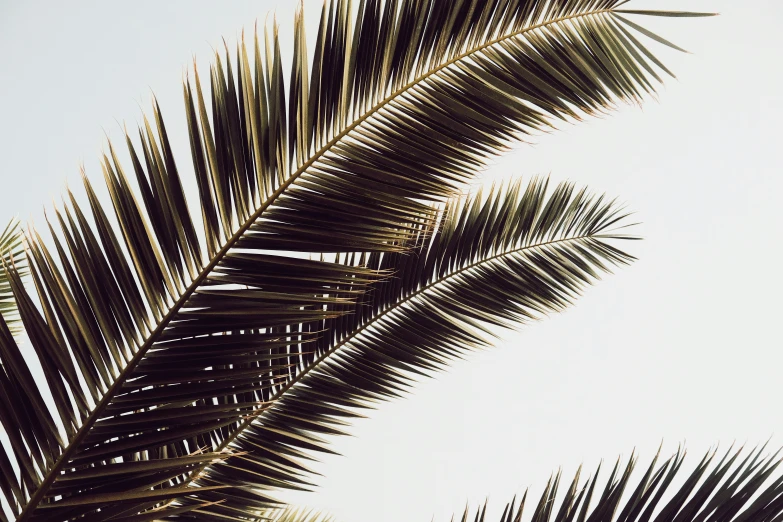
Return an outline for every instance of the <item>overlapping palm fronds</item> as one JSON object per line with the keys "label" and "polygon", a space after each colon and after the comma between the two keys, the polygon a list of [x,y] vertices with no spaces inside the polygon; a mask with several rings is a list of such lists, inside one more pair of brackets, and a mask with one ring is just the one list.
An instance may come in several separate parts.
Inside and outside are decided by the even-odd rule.
{"label": "overlapping palm fronds", "polygon": [[27,260],[24,254],[23,241],[23,236],[20,230],[19,223],[16,219],[12,219],[0,234],[0,314],[5,320],[12,335],[18,335],[22,329],[22,325],[13,295],[7,270],[14,268],[23,276],[27,274]]}
{"label": "overlapping palm fronds", "polygon": [[[612,203],[563,182],[548,195],[546,181],[534,180],[526,185],[519,180],[491,190],[489,194],[450,200],[443,212],[443,221],[433,233],[417,239],[416,247],[409,252],[366,255],[360,262],[370,268],[395,274],[392,278],[375,283],[344,316],[304,325],[303,332],[325,331],[330,333],[314,341],[311,362],[273,397],[275,402],[253,419],[246,420],[229,447],[242,455],[206,466],[197,479],[202,486],[256,484],[276,485],[277,479],[258,475],[261,469],[276,470],[278,474],[306,485],[307,466],[303,459],[311,450],[330,451],[323,437],[341,433],[349,419],[358,415],[358,409],[400,394],[415,382],[416,375],[427,375],[475,349],[487,347],[496,327],[514,327],[566,307],[586,286],[611,267],[634,259],[611,243],[634,237],[621,233],[627,216]],[[227,501],[208,508],[217,516],[227,516],[237,505],[231,492],[204,493],[206,498],[219,496]]]}
{"label": "overlapping palm fronds", "polygon": [[[218,55],[209,75],[209,101],[197,73],[184,86],[192,165],[198,187],[203,235],[183,193],[181,177],[157,103],[135,142],[127,137],[132,165],[123,167],[111,145],[101,164],[112,208],[104,208],[98,191],[84,175],[89,208],[81,208],[69,192],[66,206],[53,214],[49,240],[30,229],[27,249],[38,300],[27,295],[18,273],[11,269],[9,282],[56,408],[49,413],[5,321],[0,321],[0,375],[11,399],[0,410],[12,452],[0,451],[0,487],[6,508],[0,514],[22,520],[145,520],[179,516],[193,508],[204,519],[218,506],[238,517],[267,505],[258,488],[297,486],[296,464],[281,468],[269,454],[277,452],[285,459],[297,450],[288,438],[281,454],[272,439],[265,451],[235,451],[230,443],[257,417],[321,362],[313,354],[326,342],[344,336],[339,318],[363,301],[364,290],[390,274],[376,271],[421,238],[432,234],[439,218],[438,209],[493,156],[524,135],[610,109],[620,101],[636,101],[653,90],[665,68],[641,42],[645,38],[666,42],[631,22],[621,0],[367,0],[354,10],[349,1],[335,0],[324,7],[312,65],[308,67],[303,17],[296,18],[294,57],[287,86],[276,32],[254,41],[254,54],[241,42],[234,61]],[[524,276],[551,286],[545,301],[522,301],[518,306],[560,306],[597,259],[611,260],[617,254],[583,245],[575,250],[545,249],[532,259],[557,272],[547,279],[534,268]],[[247,463],[240,488],[221,489],[225,501],[213,505],[208,486],[194,480],[208,464],[231,457]],[[370,265],[295,259],[269,251],[355,252]],[[313,415],[291,409],[288,415],[315,423],[328,403],[320,401]],[[352,361],[360,398],[365,392],[364,362]],[[526,315],[512,304],[504,304],[498,312],[510,320]],[[201,499],[186,507],[166,501],[194,495]],[[490,299],[470,319],[487,319]],[[562,272],[576,278],[555,284],[551,279]],[[311,326],[332,319],[325,333]],[[406,365],[428,360],[415,352]],[[371,362],[370,371],[376,372],[387,363]]]}

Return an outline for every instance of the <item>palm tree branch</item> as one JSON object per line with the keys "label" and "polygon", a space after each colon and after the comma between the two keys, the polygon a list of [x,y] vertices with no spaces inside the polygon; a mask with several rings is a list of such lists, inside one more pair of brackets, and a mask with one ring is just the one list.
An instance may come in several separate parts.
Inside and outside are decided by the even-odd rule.
{"label": "palm tree branch", "polygon": [[[611,98],[634,99],[653,88],[638,67],[650,72],[651,54],[636,41],[626,38],[607,9],[592,10],[593,2],[550,3],[546,9],[521,4],[502,12],[492,2],[469,10],[495,22],[494,36],[510,29],[514,35],[491,37],[469,16],[463,26],[453,25],[465,9],[444,2],[416,15],[414,3],[408,2],[388,20],[416,21],[431,49],[420,54],[416,42],[374,49],[375,59],[392,49],[413,60],[405,66],[384,55],[380,83],[358,57],[362,46],[345,43],[355,33],[354,44],[369,37],[359,28],[374,15],[367,9],[351,24],[347,10],[331,16],[318,32],[340,44],[320,53],[308,92],[302,17],[299,13],[288,120],[278,38],[268,45],[265,66],[256,43],[255,86],[244,43],[237,52],[237,85],[228,59],[226,76],[219,56],[211,73],[213,125],[209,119],[197,73],[195,97],[188,81],[185,86],[189,133],[207,240],[206,261],[201,251],[157,103],[154,112],[158,140],[145,117],[141,156],[127,139],[142,200],[140,205],[111,145],[102,166],[124,245],[119,240],[86,176],[84,180],[94,223],[90,225],[70,192],[70,208],[55,212],[64,238],[61,242],[50,225],[57,255],[52,257],[37,232],[30,231],[28,253],[43,312],[38,310],[18,279],[10,278],[34,347],[44,367],[68,441],[62,448],[40,446],[42,480],[31,476],[30,497],[19,501],[21,521],[31,517],[70,462],[105,462],[123,448],[140,455],[148,450],[132,443],[160,446],[175,454],[191,452],[199,440],[220,445],[240,424],[243,410],[182,430],[183,440],[174,443],[148,425],[144,437],[119,434],[120,442],[89,438],[100,419],[129,411],[151,411],[176,399],[185,403],[194,395],[179,396],[162,386],[128,397],[129,382],[144,383],[155,353],[175,353],[198,335],[241,334],[243,340],[258,332],[279,360],[309,359],[302,346],[313,339],[287,336],[286,332],[310,321],[325,321],[341,314],[346,305],[333,289],[340,288],[352,300],[376,275],[348,264],[339,278],[331,265],[308,265],[316,281],[290,293],[301,303],[296,312],[268,290],[209,292],[220,283],[246,285],[252,277],[270,287],[285,287],[290,278],[281,274],[272,284],[260,274],[239,274],[250,262],[275,263],[268,257],[241,258],[234,250],[396,251],[437,216],[426,203],[446,199],[512,137],[547,125],[551,115],[563,119],[609,108]],[[277,365],[269,358],[264,382],[240,381],[244,391],[216,397],[242,404],[269,398],[297,374],[298,365]],[[342,85],[326,83],[328,60],[343,59],[341,52],[355,62],[343,64]],[[478,101],[514,108],[499,118],[489,118],[471,106]],[[399,145],[416,138],[416,131],[435,138],[429,151]],[[498,79],[482,66],[497,62],[514,72]],[[465,72],[477,73],[492,89],[477,89]],[[16,386],[31,386],[20,369],[11,381]],[[204,377],[204,368],[183,376],[183,382]],[[231,324],[220,306],[241,312]],[[278,350],[279,336],[287,338],[292,351]],[[271,313],[267,305],[277,298],[281,308]],[[588,14],[547,19],[570,11]],[[442,32],[439,16],[448,18],[448,29]],[[350,71],[363,67],[355,85]],[[324,310],[317,294],[330,295]],[[234,341],[212,336],[216,346]],[[289,164],[295,156],[298,167],[289,175]],[[8,344],[2,350],[12,355],[18,347]],[[321,21],[335,11],[325,5]],[[456,135],[448,128],[463,119]],[[403,85],[384,97],[390,84]],[[513,45],[516,36],[531,48]],[[578,45],[562,46],[556,38]],[[402,82],[415,70],[413,81]]]}
{"label": "palm tree branch", "polygon": [[[608,8],[566,16],[540,23],[495,39],[448,60],[396,90],[381,101],[373,106],[362,115],[342,130],[331,140],[317,151],[293,173],[286,186],[300,176],[310,167],[335,146],[346,138],[353,130],[411,89],[426,81],[431,77],[439,74],[445,69],[460,61],[509,39],[520,36],[538,29],[573,19],[611,12]],[[274,200],[281,194],[279,190],[269,199]],[[257,219],[266,206],[253,216]]]}
{"label": "palm tree branch", "polygon": [[[523,35],[532,31],[578,18],[587,18],[593,15],[611,14],[612,9],[601,9],[590,12],[569,15],[524,28],[519,31],[489,41],[484,44],[456,56],[444,62],[435,68],[419,76],[402,87],[394,91],[345,128],[317,152],[292,175],[295,177],[300,176],[319,159],[364,122],[412,89],[425,82],[431,77],[440,74],[449,67],[471,56],[501,43],[506,40]],[[275,396],[281,396],[320,362],[326,358],[330,352],[326,352],[316,359],[313,366],[308,366],[301,372],[295,375]],[[242,433],[243,429],[251,424],[251,421],[245,421],[231,438],[225,440],[221,447],[228,447],[233,439]],[[635,58],[650,72],[654,74],[636,51],[631,47]],[[655,58],[635,40],[645,55],[651,59]],[[654,37],[653,33],[645,32],[649,36]],[[656,64],[663,67],[661,63],[656,60]],[[196,473],[191,479],[198,475]]]}
{"label": "palm tree branch", "polygon": [[[288,390],[307,377],[310,372],[317,368],[323,362],[375,324],[379,323],[389,314],[411,302],[419,295],[424,294],[435,286],[444,284],[450,279],[456,278],[463,273],[484,265],[489,265],[494,261],[527,251],[531,251],[562,243],[575,243],[592,238],[600,238],[601,236],[591,235],[593,236],[581,236],[554,240],[525,246],[487,258],[464,267],[442,279],[434,281],[402,299],[393,306],[386,309],[361,326],[347,337],[320,355],[291,379],[272,397],[271,402],[283,397]],[[216,451],[221,451],[228,448],[244,431],[248,427],[261,417],[261,411],[259,416],[247,419],[240,424],[230,437],[226,438]],[[201,470],[197,470],[188,480],[190,482],[198,480],[200,472],[207,467],[206,463]]]}
{"label": "palm tree branch", "polygon": [[[127,380],[156,339],[164,330],[167,323],[186,302],[181,301],[176,304],[176,308],[169,311],[151,335],[116,378],[111,386],[92,410],[73,437],[70,438],[68,445],[49,469],[45,477],[27,503],[25,510],[20,515],[19,520],[23,520],[33,512],[27,508],[36,505],[48,491],[49,486],[60,476],[60,472],[72,458],[97,421],[104,416],[106,407],[110,405],[116,394],[126,384]],[[24,295],[23,290],[20,286],[21,281],[17,278],[11,282],[11,286],[15,286],[15,294]],[[207,272],[203,272],[200,276],[206,277]],[[217,265],[217,260],[211,266]]]}
{"label": "palm tree branch", "polygon": [[[246,222],[223,247],[213,259],[204,268],[161,320],[120,374],[95,407],[90,415],[71,440],[68,446],[55,463],[44,481],[30,500],[28,505],[34,505],[46,491],[48,487],[57,477],[61,468],[69,461],[73,453],[92,428],[94,424],[103,414],[105,407],[109,405],[114,398],[115,393],[124,385],[128,377],[133,374],[138,363],[142,361],[148,350],[165,330],[170,322],[187,302],[188,299],[210,274],[236,242],[256,220],[252,219]],[[276,191],[272,198],[255,213],[257,218],[294,180],[293,176]],[[20,522],[25,518],[20,517]]]}
{"label": "palm tree branch", "polygon": [[[483,325],[509,326],[561,308],[579,293],[579,287],[597,277],[594,269],[609,271],[604,263],[625,264],[633,258],[603,242],[632,237],[609,230],[622,224],[625,217],[613,204],[591,197],[584,189],[576,193],[569,184],[561,184],[549,199],[545,199],[545,184],[534,179],[524,191],[519,181],[503,189],[495,188],[483,203],[480,193],[466,200],[453,200],[444,212],[444,223],[411,254],[390,254],[387,262],[379,256],[368,261],[370,267],[396,271],[393,279],[376,283],[352,314],[334,322],[348,321],[341,326],[325,324],[316,328],[336,330],[338,337],[331,343],[322,342],[315,356],[275,394],[273,403],[256,417],[246,420],[220,447],[244,452],[249,457],[290,470],[289,479],[300,482],[298,461],[302,456],[293,448],[328,451],[326,444],[314,434],[342,434],[339,417],[356,417],[355,409],[384,396],[394,396],[413,374],[428,375],[432,370],[442,368],[461,351],[488,343],[470,330],[489,332]],[[436,341],[429,337],[420,348],[411,339],[399,340],[394,332],[414,332],[428,329],[408,321],[422,297],[433,312],[446,302],[457,302],[457,310],[449,311],[454,332],[448,332],[442,323],[430,327],[442,330],[443,339]],[[212,474],[224,464],[199,466],[187,479],[191,482],[214,484]],[[490,303],[471,305],[466,296],[479,287]],[[501,277],[521,277],[505,291],[491,274]],[[390,344],[400,342],[406,346],[391,348],[377,340],[378,335],[390,336]],[[355,353],[331,362],[339,351],[350,346]],[[497,317],[489,318],[481,311],[482,307],[499,311]],[[359,372],[367,382],[351,381],[353,372]],[[231,500],[213,509],[217,513],[232,505]],[[438,343],[456,344],[459,348],[436,348]],[[230,474],[223,470],[220,481],[231,481]],[[514,305],[496,306],[500,301],[518,302]],[[550,270],[567,270],[555,277]],[[553,277],[562,278],[562,284],[553,281]],[[391,295],[384,287],[392,284]],[[268,452],[257,452],[266,445]],[[467,316],[472,313],[478,322]]]}

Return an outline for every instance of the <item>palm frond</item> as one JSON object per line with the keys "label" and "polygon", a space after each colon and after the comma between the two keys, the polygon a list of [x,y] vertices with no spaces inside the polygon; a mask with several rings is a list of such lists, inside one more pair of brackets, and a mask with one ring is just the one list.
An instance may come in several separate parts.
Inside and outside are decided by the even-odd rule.
{"label": "palm frond", "polygon": [[[73,295],[62,276],[41,243],[33,243],[33,280],[40,289],[50,280],[49,293],[40,292],[47,322],[38,313],[15,272],[10,272],[11,285],[19,301],[20,313],[54,399],[60,430],[44,405],[41,394],[4,322],[0,324],[0,344],[7,396],[19,398],[1,418],[12,442],[21,472],[4,476],[8,481],[18,477],[17,491],[10,497],[18,511],[30,493],[46,487],[47,502],[42,502],[31,519],[69,519],[101,507],[102,517],[114,512],[109,508],[115,501],[124,512],[129,498],[138,502],[133,509],[194,492],[192,488],[176,488],[177,480],[196,465],[192,454],[220,443],[235,425],[267,406],[271,388],[288,374],[295,360],[314,337],[287,332],[277,325],[332,316],[329,305],[351,301],[355,292],[373,278],[373,272],[364,268],[301,260],[297,263],[259,254],[235,254],[224,270],[241,269],[241,277],[249,278],[255,273],[260,286],[231,291],[223,290],[220,278],[194,296],[188,306],[137,366],[135,373],[122,380],[133,355],[125,346],[110,345],[111,338],[90,337],[81,313],[99,309],[75,306],[79,299],[100,298],[101,287],[70,286],[85,293]],[[43,471],[53,469],[65,454],[69,461],[48,483]],[[236,327],[237,331],[215,337],[203,335],[224,328],[223,320]],[[110,482],[93,477],[95,468],[116,478]],[[287,289],[282,299],[270,285],[275,283]],[[66,316],[59,303],[70,304],[75,316]],[[154,473],[140,462],[163,467]],[[70,352],[63,352],[63,337],[69,340]],[[125,498],[128,488],[144,490]],[[341,285],[344,290],[325,289],[331,284]],[[63,450],[79,443],[71,455]],[[216,457],[210,452],[200,462]]]}
{"label": "palm frond", "polygon": [[[358,410],[388,398],[400,396],[420,377],[441,369],[471,351],[488,346],[498,327],[515,327],[566,307],[592,282],[613,265],[628,264],[633,258],[611,244],[614,240],[633,238],[620,232],[627,216],[613,203],[563,182],[549,194],[545,180],[535,179],[525,186],[520,180],[493,189],[485,197],[480,193],[450,201],[444,210],[442,223],[432,235],[420,237],[418,246],[408,253],[372,253],[363,260],[368,267],[394,272],[394,277],[376,283],[344,316],[306,325],[304,331],[327,331],[330,335],[319,338],[301,371],[274,396],[274,403],[253,419],[247,420],[227,447],[243,455],[207,466],[194,477],[199,485],[242,484],[277,486],[271,471],[307,487],[308,468],[304,461],[312,451],[330,451],[325,437],[343,433],[348,419],[359,416]],[[217,517],[241,510],[242,499],[227,491],[203,497],[221,496],[227,500],[208,509]]]}
{"label": "palm frond", "polygon": [[17,270],[23,278],[28,274],[27,258],[24,254],[23,237],[17,219],[12,219],[0,234],[0,314],[4,319],[10,331],[14,336],[18,336],[22,330],[22,325],[13,295],[7,271],[11,269]]}
{"label": "palm frond", "polygon": [[[268,251],[369,252],[382,260],[381,252],[403,251],[439,218],[433,203],[444,202],[492,156],[526,135],[550,128],[555,120],[569,121],[608,110],[621,100],[637,101],[652,90],[665,68],[633,34],[660,39],[617,13],[622,0],[362,1],[355,18],[349,1],[335,0],[324,7],[312,67],[307,67],[303,17],[296,17],[294,58],[286,88],[277,31],[255,40],[253,60],[242,41],[234,61],[218,55],[210,73],[211,98],[207,104],[197,73],[184,86],[193,168],[198,186],[203,235],[190,211],[158,103],[154,103],[152,123],[145,119],[136,144],[126,136],[132,167],[127,175],[112,145],[103,157],[102,169],[114,217],[84,175],[89,212],[68,192],[64,207],[53,214],[48,241],[30,229],[28,256],[39,305],[26,293],[18,274],[11,270],[9,282],[56,408],[50,415],[4,320],[0,325],[0,359],[7,392],[21,397],[4,405],[2,422],[16,451],[0,456],[15,471],[3,476],[2,492],[11,514],[20,520],[142,518],[169,516],[161,507],[162,500],[199,493],[187,486],[196,451],[218,456],[248,419],[268,409],[273,397],[290,388],[321,333],[308,326],[346,313],[366,288],[384,274],[356,264],[298,260]],[[245,478],[284,487],[297,484],[290,474],[262,465]],[[117,477],[107,484],[79,480],[81,472],[99,468],[113,469]],[[239,488],[231,493],[252,509],[266,506],[263,496]],[[168,459],[169,470],[149,473],[135,463]]]}
{"label": "palm frond", "polygon": [[665,41],[615,12],[621,0],[539,1],[501,0],[362,1],[353,20],[349,1],[335,0],[323,9],[311,68],[305,61],[306,44],[301,13],[296,22],[294,55],[287,98],[277,36],[265,34],[265,56],[256,34],[254,63],[243,40],[236,50],[235,65],[229,55],[216,54],[210,77],[213,110],[211,123],[198,76],[184,85],[193,158],[202,201],[210,257],[233,244],[250,248],[330,252],[387,250],[405,238],[411,221],[432,219],[431,208],[421,200],[444,201],[486,164],[488,158],[528,135],[552,127],[556,121],[575,121],[587,114],[607,112],[620,100],[639,102],[669,72],[634,34],[642,33],[660,42]]}
{"label": "palm frond", "polygon": [[[600,491],[596,487],[601,467],[580,487],[581,465],[558,505],[557,499],[561,475],[560,471],[549,479],[539,500],[528,518],[524,513],[527,491],[518,503],[515,499],[506,505],[499,522],[520,522],[527,520],[538,522],[586,521],[593,522],[714,522],[723,521],[746,522],[771,522],[783,519],[783,477],[777,477],[765,486],[781,462],[779,451],[762,457],[765,445],[739,460],[744,448],[732,452],[733,445],[708,473],[718,448],[707,453],[692,472],[683,478],[682,486],[671,492],[669,502],[663,503],[662,498],[676,478],[684,474],[680,471],[686,452],[681,450],[657,467],[660,449],[638,483],[632,487],[630,477],[636,465],[636,459],[633,454],[623,470],[618,459],[597,501],[593,498]],[[467,507],[461,517],[451,518],[455,520],[485,522],[487,504],[472,514]],[[626,490],[630,493],[623,499]]]}

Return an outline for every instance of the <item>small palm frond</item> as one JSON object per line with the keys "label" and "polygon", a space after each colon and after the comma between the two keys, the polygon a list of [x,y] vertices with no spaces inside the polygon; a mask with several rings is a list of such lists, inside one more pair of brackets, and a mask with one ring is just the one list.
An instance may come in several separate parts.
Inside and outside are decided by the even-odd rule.
{"label": "small palm frond", "polygon": [[[548,195],[546,180],[532,180],[526,187],[520,180],[491,190],[485,198],[481,193],[448,202],[442,222],[433,235],[421,237],[418,248],[406,253],[369,254],[363,261],[371,268],[393,272],[395,276],[374,284],[347,315],[306,325],[304,331],[329,331],[329,335],[315,341],[305,367],[273,397],[275,403],[239,428],[229,448],[243,455],[207,466],[197,477],[202,486],[250,483],[278,486],[279,478],[267,471],[264,477],[260,470],[275,470],[279,476],[306,486],[308,468],[303,461],[311,450],[330,451],[324,436],[343,433],[348,419],[358,416],[356,409],[401,394],[413,384],[417,375],[429,375],[473,350],[487,346],[497,327],[512,328],[564,308],[611,266],[629,263],[633,258],[610,244],[616,240],[633,238],[620,232],[627,216],[613,203],[563,182]],[[209,508],[217,516],[229,514],[232,509],[240,510],[243,499],[218,491],[203,498],[222,496],[227,501]]]}
{"label": "small palm frond", "polygon": [[0,314],[4,319],[11,333],[16,336],[22,332],[22,325],[12,291],[7,270],[14,269],[23,277],[28,274],[27,260],[24,254],[23,237],[17,220],[13,218],[0,234]]}
{"label": "small palm frond", "polygon": [[[776,522],[783,519],[783,476],[778,477],[763,487],[781,463],[780,450],[770,456],[761,457],[766,445],[756,451],[752,451],[734,466],[742,451],[729,449],[713,469],[707,472],[717,453],[717,449],[707,453],[692,472],[684,478],[681,487],[669,494],[670,500],[663,504],[662,499],[679,472],[685,457],[685,451],[679,451],[656,468],[660,453],[660,449],[641,479],[631,491],[630,477],[637,462],[633,454],[624,469],[620,470],[620,459],[616,463],[597,501],[592,507],[600,469],[580,487],[580,465],[565,495],[557,502],[558,491],[561,475],[560,471],[547,482],[542,495],[529,517],[523,515],[527,495],[527,491],[518,504],[515,499],[505,507],[499,522],[520,522],[527,520],[538,522],[724,522]],[[455,517],[451,520],[486,522],[486,504],[471,515],[467,508],[461,517]],[[623,496],[627,489],[631,493],[623,501]]]}
{"label": "small palm frond", "polygon": [[[517,139],[590,114],[604,113],[620,101],[638,101],[657,85],[665,68],[640,41],[646,38],[666,42],[630,21],[622,0],[410,0],[362,2],[354,19],[349,1],[335,0],[324,6],[312,66],[308,66],[302,13],[296,19],[294,56],[287,88],[277,33],[254,39],[254,54],[241,42],[234,60],[218,55],[210,73],[211,100],[206,101],[198,74],[183,85],[194,175],[198,186],[202,231],[191,213],[160,109],[155,102],[151,124],[145,117],[137,142],[125,136],[132,164],[126,173],[113,146],[103,155],[102,169],[112,208],[107,210],[87,176],[83,177],[89,211],[70,193],[49,224],[50,239],[29,230],[27,252],[38,300],[27,295],[18,273],[11,270],[9,283],[56,409],[49,413],[5,321],[0,321],[0,358],[4,387],[20,398],[3,405],[1,422],[12,440],[15,455],[1,454],[2,462],[16,461],[14,473],[4,474],[0,488],[11,515],[20,520],[98,520],[176,516],[183,508],[161,502],[176,498],[210,491],[189,486],[194,457],[221,458],[235,434],[297,380],[319,338],[335,338],[313,327],[351,311],[366,288],[384,276],[371,263],[388,258],[380,253],[404,251],[439,219],[437,209],[496,154]],[[233,459],[253,462],[241,485],[295,486],[298,480],[286,469],[242,452]],[[269,250],[313,252],[373,252],[370,266],[295,259]],[[224,494],[245,500],[244,508],[262,509],[267,500],[256,492],[238,488]],[[524,316],[518,309],[502,304],[508,320]],[[105,473],[112,479],[101,483],[92,476]],[[581,269],[586,261],[576,258],[569,261]],[[483,308],[472,315],[486,318],[489,312]]]}

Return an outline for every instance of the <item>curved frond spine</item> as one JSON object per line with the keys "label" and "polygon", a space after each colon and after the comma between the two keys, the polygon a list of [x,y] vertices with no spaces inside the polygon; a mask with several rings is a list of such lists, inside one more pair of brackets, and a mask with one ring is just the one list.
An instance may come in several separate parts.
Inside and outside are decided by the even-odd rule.
{"label": "curved frond spine", "polygon": [[[403,396],[419,376],[428,376],[474,350],[488,347],[500,328],[512,328],[566,308],[590,284],[615,265],[624,265],[635,259],[613,245],[617,240],[636,239],[624,232],[627,215],[615,203],[563,182],[549,193],[546,180],[534,179],[526,185],[520,180],[450,201],[442,211],[441,223],[433,233],[420,236],[412,252],[373,254],[364,259],[368,267],[393,272],[394,276],[375,283],[347,315],[307,325],[305,331],[324,330],[330,333],[314,342],[314,351],[305,366],[274,395],[274,404],[253,419],[246,420],[223,447],[244,453],[242,459],[228,459],[195,473],[190,479],[202,485],[233,483],[256,469],[276,467],[293,481],[308,485],[305,479],[310,471],[301,460],[310,451],[330,451],[325,437],[343,433],[348,420],[360,416],[359,411],[385,399]],[[229,495],[225,503],[211,508],[217,514],[227,514],[233,503]]]}

